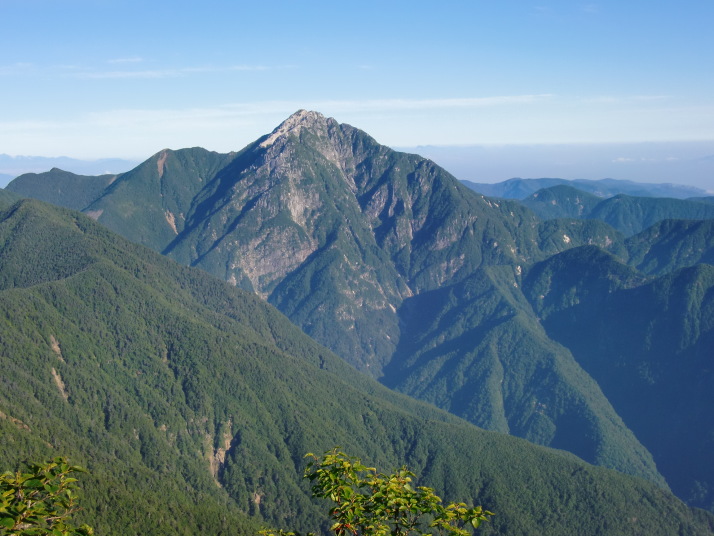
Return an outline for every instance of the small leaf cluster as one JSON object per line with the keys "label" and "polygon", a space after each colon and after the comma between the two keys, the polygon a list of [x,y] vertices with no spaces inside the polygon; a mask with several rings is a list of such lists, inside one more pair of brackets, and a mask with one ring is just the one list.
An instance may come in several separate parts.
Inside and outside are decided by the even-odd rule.
{"label": "small leaf cluster", "polygon": [[[389,475],[377,472],[376,468],[364,466],[359,458],[349,456],[337,448],[325,453],[321,459],[311,453],[307,454],[313,460],[307,465],[304,476],[313,482],[312,493],[313,497],[330,499],[334,504],[328,513],[333,521],[331,529],[337,536],[399,536],[437,534],[444,536],[469,536],[469,531],[465,528],[469,525],[476,528],[493,514],[479,506],[469,508],[463,503],[451,503],[445,506],[432,488],[412,485],[414,474],[404,467]],[[296,536],[296,533],[279,530],[277,536]],[[273,531],[265,530],[260,533],[264,536],[276,536]]]}
{"label": "small leaf cluster", "polygon": [[78,510],[76,488],[77,479],[68,475],[77,472],[85,472],[81,467],[69,465],[64,458],[59,457],[49,462],[40,464],[31,464],[28,472],[5,473],[0,476],[0,536],[10,535],[27,536],[43,535],[62,536],[89,536],[93,534],[93,529],[86,525],[75,527],[69,521],[70,516]]}

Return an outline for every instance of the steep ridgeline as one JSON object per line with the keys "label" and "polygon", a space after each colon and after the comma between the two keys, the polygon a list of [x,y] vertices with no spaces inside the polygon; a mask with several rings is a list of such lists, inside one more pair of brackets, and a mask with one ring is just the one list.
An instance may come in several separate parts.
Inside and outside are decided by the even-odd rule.
{"label": "steep ridgeline", "polygon": [[[237,153],[222,155],[200,149],[164,150],[135,169],[118,177],[84,212],[128,238],[162,252],[184,264],[196,266],[267,299],[307,333],[358,368],[407,394],[422,397],[479,425],[522,436],[538,443],[568,449],[587,461],[642,476],[665,487],[650,454],[621,419],[598,386],[563,345],[549,338],[521,289],[521,277],[528,265],[576,246],[592,244],[626,255],[623,235],[598,220],[541,220],[517,202],[486,198],[467,189],[441,168],[418,156],[391,151],[361,131],[313,112],[299,111],[273,131]],[[18,193],[24,180],[21,176],[11,186]]]}
{"label": "steep ridgeline", "polygon": [[67,455],[90,470],[82,479],[81,517],[102,534],[254,534],[259,524],[326,530],[325,505],[309,499],[308,485],[301,477],[306,450],[319,452],[337,444],[377,466],[390,468],[406,463],[449,499],[464,499],[497,512],[495,519],[479,530],[480,534],[566,535],[709,534],[714,530],[714,516],[690,509],[667,491],[641,479],[589,465],[564,452],[550,450],[506,435],[483,431],[447,413],[387,390],[305,336],[274,309],[250,294],[118,237],[83,215],[34,201],[22,201],[0,214],[0,433],[0,459],[6,469],[24,460]]}
{"label": "steep ridgeline", "polygon": [[714,447],[714,311],[714,266],[701,264],[649,279],[598,248],[584,247],[565,252],[533,266],[524,279],[524,291],[541,318],[547,334],[570,350],[578,362],[599,384],[619,414],[653,455],[659,469],[675,492],[690,503],[714,511],[714,469],[711,458]]}
{"label": "steep ridgeline", "polygon": [[666,219],[678,219],[701,220],[714,218],[714,204],[696,200],[665,198],[639,197],[622,194],[603,199],[566,185],[559,185],[538,191],[523,200],[522,204],[531,209],[542,219],[569,218],[595,219],[605,222],[627,236],[636,234]]}

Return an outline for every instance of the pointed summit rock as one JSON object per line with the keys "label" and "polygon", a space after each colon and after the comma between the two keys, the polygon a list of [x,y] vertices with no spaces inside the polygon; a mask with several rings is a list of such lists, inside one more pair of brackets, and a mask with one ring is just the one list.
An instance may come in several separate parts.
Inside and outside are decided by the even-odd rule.
{"label": "pointed summit rock", "polygon": [[300,110],[296,112],[279,125],[265,140],[260,143],[260,148],[266,148],[270,146],[279,139],[292,134],[298,136],[303,128],[310,129],[314,132],[319,130],[324,131],[330,122],[336,125],[335,119],[328,119],[318,112],[312,111]]}

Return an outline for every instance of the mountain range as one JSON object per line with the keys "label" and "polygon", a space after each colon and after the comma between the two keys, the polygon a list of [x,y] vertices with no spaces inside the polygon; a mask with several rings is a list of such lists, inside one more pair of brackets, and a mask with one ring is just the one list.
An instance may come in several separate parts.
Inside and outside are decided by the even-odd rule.
{"label": "mountain range", "polygon": [[306,450],[328,449],[335,443],[383,468],[405,463],[420,474],[425,484],[437,487],[445,496],[489,506],[498,516],[479,531],[484,534],[670,534],[709,534],[714,528],[714,516],[690,509],[657,484],[587,464],[567,453],[547,449],[504,434],[483,431],[447,413],[384,388],[300,332],[287,319],[256,296],[120,238],[81,214],[34,201],[20,201],[0,213],[0,364],[2,368],[0,396],[0,457],[5,465],[62,453],[90,470],[81,480],[83,489],[81,518],[105,534],[253,534],[261,524],[327,530],[324,505],[310,500],[306,483],[300,479]]}
{"label": "mountain range", "polygon": [[681,199],[707,195],[707,191],[696,187],[670,183],[651,183],[609,179],[577,179],[571,180],[556,178],[545,178],[533,179],[514,178],[496,183],[481,183],[465,180],[461,181],[470,188],[478,192],[489,196],[523,200],[538,191],[556,186],[570,186],[584,192],[592,194],[598,197],[610,197],[621,194],[640,197],[665,197]]}
{"label": "mountain range", "polygon": [[558,185],[540,190],[520,201],[544,220],[564,218],[596,219],[607,223],[627,236],[636,234],[664,220],[670,219],[689,220],[704,220],[714,218],[714,204],[706,198],[679,199],[663,197],[643,197],[619,194],[605,199],[582,191],[567,185]]}
{"label": "mountain range", "polygon": [[[201,149],[163,150],[129,172],[113,176],[80,177],[58,170],[16,178],[6,190],[80,210],[119,235],[254,293],[276,307],[308,335],[388,387],[422,399],[482,427],[574,453],[586,461],[641,477],[701,508],[714,510],[714,477],[708,457],[714,432],[710,395],[714,382],[711,370],[712,326],[711,221],[658,221],[638,234],[617,229],[601,219],[574,217],[545,220],[519,201],[490,198],[472,191],[429,160],[383,147],[362,131],[312,112],[299,111],[271,132],[236,153],[220,154]],[[661,426],[663,417],[677,421],[677,426]]]}
{"label": "mountain range", "polygon": [[0,153],[0,186],[3,187],[14,178],[22,174],[43,172],[51,168],[60,168],[64,170],[82,174],[105,174],[118,173],[134,167],[140,162],[136,161],[116,158],[106,158],[94,160],[84,160],[66,157],[13,156]]}

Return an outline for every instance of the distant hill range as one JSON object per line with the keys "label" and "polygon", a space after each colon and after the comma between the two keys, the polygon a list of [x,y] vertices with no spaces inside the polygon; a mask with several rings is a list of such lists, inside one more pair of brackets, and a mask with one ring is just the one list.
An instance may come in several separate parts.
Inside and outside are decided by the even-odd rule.
{"label": "distant hill range", "polygon": [[[518,436],[538,444],[570,451],[587,461],[644,478],[672,491],[693,505],[714,511],[714,474],[710,471],[714,432],[712,347],[714,304],[710,203],[696,201],[698,221],[648,207],[631,196],[609,201],[630,206],[619,229],[600,219],[586,219],[600,204],[592,195],[566,190],[557,219],[543,219],[520,201],[478,195],[431,161],[382,146],[364,132],[313,112],[301,111],[237,153],[220,154],[201,149],[163,150],[128,172],[116,176],[74,177],[58,170],[15,178],[7,190],[80,210],[122,236],[262,296],[315,339],[355,366],[392,388],[427,401],[481,427]],[[690,410],[677,426],[655,425]],[[676,375],[665,371],[682,362]],[[632,235],[645,225],[660,225]]]}
{"label": "distant hill range", "polygon": [[131,160],[114,158],[108,158],[92,160],[84,160],[66,157],[11,156],[6,154],[0,154],[0,187],[3,187],[14,178],[22,174],[44,172],[52,168],[58,168],[80,174],[92,175],[113,174],[124,172],[136,166],[139,162]]}
{"label": "distant hill range", "polygon": [[581,179],[569,180],[557,178],[535,178],[529,179],[514,178],[496,183],[479,183],[466,180],[461,181],[471,189],[488,196],[522,200],[526,198],[539,190],[560,185],[571,186],[584,192],[590,193],[598,197],[609,197],[621,194],[642,197],[665,197],[681,199],[699,196],[707,196],[707,192],[697,187],[667,183],[643,183],[624,180],[608,179],[595,180]]}
{"label": "distant hill range", "polygon": [[543,220],[563,218],[596,219],[606,222],[619,231],[628,236],[636,234],[657,223],[667,219],[701,220],[714,218],[714,198],[701,198],[679,199],[663,197],[640,197],[623,194],[619,194],[604,199],[567,185],[558,185],[540,190],[523,199],[521,203],[537,214]]}

